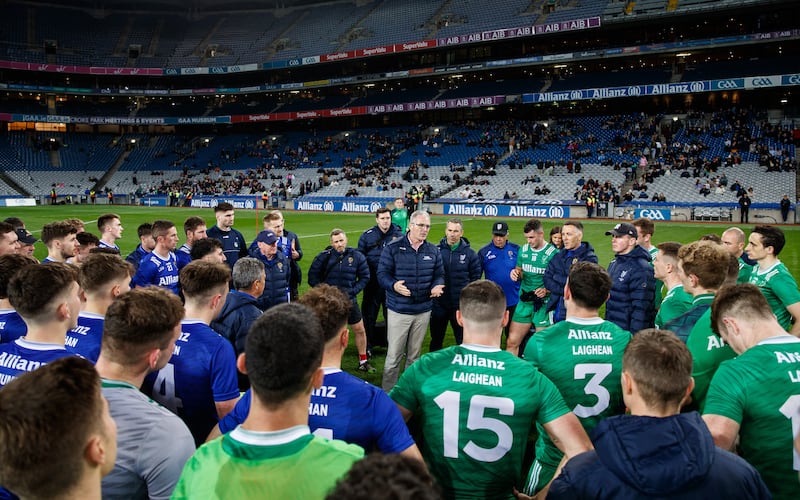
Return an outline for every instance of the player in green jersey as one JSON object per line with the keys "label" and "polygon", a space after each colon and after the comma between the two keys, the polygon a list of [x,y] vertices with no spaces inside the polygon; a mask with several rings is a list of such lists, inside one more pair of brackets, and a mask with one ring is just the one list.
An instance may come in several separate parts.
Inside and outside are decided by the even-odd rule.
{"label": "player in green jersey", "polygon": [[686,316],[697,318],[685,336],[680,336],[686,343],[693,358],[693,369],[692,374],[695,384],[692,394],[691,408],[702,410],[708,386],[720,363],[735,356],[733,350],[712,330],[710,305],[718,289],[722,286],[730,272],[736,272],[736,266],[731,270],[731,255],[720,245],[710,241],[697,241],[680,247],[678,254],[678,269],[686,291],[694,296],[693,306]]}
{"label": "player in green jersey", "polygon": [[800,483],[796,474],[800,469],[800,454],[793,447],[793,441],[800,428],[800,339],[787,334],[772,313],[770,306],[757,287],[750,283],[721,289],[712,305],[712,324],[739,356],[723,363],[712,380],[707,398],[703,417],[714,438],[715,444],[724,449],[732,449],[738,434],[740,454],[759,471],[776,500],[800,498]]}
{"label": "player in green jersey", "polygon": [[739,270],[737,281],[739,284],[748,283],[753,269],[753,262],[748,260],[744,251],[746,235],[739,227],[731,227],[722,233],[721,241],[726,250],[737,258]]}
{"label": "player in green jersey", "polygon": [[407,420],[413,415],[418,416],[424,437],[422,452],[432,474],[437,480],[447,498],[511,499],[515,487],[520,489],[522,461],[532,423],[538,422],[568,458],[591,448],[591,443],[577,418],[566,406],[554,384],[530,364],[499,348],[502,328],[508,320],[505,298],[499,286],[484,280],[471,283],[462,290],[457,318],[464,328],[464,344],[424,355],[406,370],[390,394]]}
{"label": "player in green jersey", "polygon": [[[567,314],[566,320],[558,323],[532,337],[524,350],[524,358],[532,363],[557,386],[567,405],[579,418],[585,430],[590,433],[601,419],[625,412],[620,382],[623,352],[631,337],[630,333],[599,317],[598,310],[605,303],[611,288],[611,280],[607,272],[595,263],[579,262],[572,266],[564,292],[564,297]],[[536,444],[536,458],[524,487],[524,493],[533,494],[549,483],[562,459],[563,455],[540,427],[538,440]]]}
{"label": "player in green jersey", "polygon": [[656,246],[657,251],[653,261],[654,273],[655,278],[661,281],[668,290],[656,315],[655,324],[657,328],[664,329],[667,323],[688,311],[691,306],[693,297],[685,291],[678,273],[677,264],[677,255],[681,244],[677,242],[663,242]]}
{"label": "player in green jersey", "polygon": [[401,229],[403,234],[407,233],[409,220],[409,212],[405,205],[405,200],[401,197],[397,197],[394,202],[394,208],[391,212],[391,223],[398,225]]}
{"label": "player in green jersey", "polygon": [[778,321],[785,330],[796,336],[800,336],[800,294],[796,281],[786,267],[777,257],[785,244],[785,238],[782,230],[776,227],[768,226],[756,226],[750,235],[746,249],[748,257],[758,263],[753,268],[749,279],[750,283],[757,285],[761,289]]}
{"label": "player in green jersey", "polygon": [[517,258],[517,265],[511,272],[510,276],[513,281],[521,281],[519,300],[512,319],[507,340],[507,350],[516,355],[525,336],[529,331],[532,325],[536,330],[540,330],[552,324],[552,314],[548,312],[546,307],[550,292],[544,286],[543,276],[549,262],[559,252],[556,247],[545,241],[543,227],[540,221],[536,219],[530,219],[523,228],[527,243],[520,248]]}
{"label": "player in green jersey", "polygon": [[[658,247],[652,243],[652,237],[655,231],[655,225],[653,221],[647,218],[638,218],[631,223],[636,227],[638,233],[637,244],[649,252],[651,259],[651,265],[653,265],[658,251]],[[663,299],[663,291],[664,283],[656,277],[655,284],[655,291],[654,306],[657,311],[660,307]]]}
{"label": "player in green jersey", "polygon": [[248,374],[252,389],[252,404],[246,420],[231,432],[200,447],[185,467],[172,498],[286,498],[321,499],[364,453],[363,448],[336,440],[328,440],[311,434],[308,425],[308,410],[312,389],[320,389],[324,375],[321,365],[324,342],[320,322],[311,310],[300,304],[282,304],[272,308],[253,323],[246,341],[246,353],[240,354],[237,364],[240,370]]}

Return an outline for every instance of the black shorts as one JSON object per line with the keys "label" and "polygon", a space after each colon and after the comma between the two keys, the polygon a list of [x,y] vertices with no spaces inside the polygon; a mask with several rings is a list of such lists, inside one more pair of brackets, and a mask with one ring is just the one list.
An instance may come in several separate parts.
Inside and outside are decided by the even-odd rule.
{"label": "black shorts", "polygon": [[348,319],[348,325],[353,325],[357,323],[363,319],[362,315],[361,310],[356,300],[352,300],[352,305]]}

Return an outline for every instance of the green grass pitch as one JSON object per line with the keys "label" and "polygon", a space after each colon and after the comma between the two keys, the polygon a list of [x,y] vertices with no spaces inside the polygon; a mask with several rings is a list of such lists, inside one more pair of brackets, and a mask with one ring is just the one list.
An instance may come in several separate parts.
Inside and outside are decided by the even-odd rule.
{"label": "green grass pitch", "polygon": [[[0,209],[0,219],[16,215],[24,220],[28,229],[38,237],[43,224],[59,219],[78,217],[85,221],[87,230],[99,235],[96,225],[97,216],[111,211],[120,215],[124,229],[123,238],[118,243],[125,257],[138,243],[136,229],[139,224],[159,219],[167,219],[175,222],[182,239],[182,223],[188,216],[202,216],[210,227],[216,223],[212,209],[138,207],[121,205],[111,206],[71,205],[67,206],[48,206]],[[360,234],[375,224],[374,216],[367,214],[339,214],[284,211],[286,227],[299,235],[304,253],[301,265],[305,274],[314,256],[327,246],[331,229],[338,227],[347,233],[350,246],[356,247]],[[706,222],[702,223],[670,222],[657,222],[653,242],[674,241],[689,242],[709,233],[721,234],[731,223]],[[613,257],[609,239],[603,233],[615,225],[614,220],[584,220],[585,232],[583,238],[594,246],[601,265],[606,266]],[[800,276],[800,228],[796,226],[782,226],[787,238],[786,246],[779,256],[795,276]],[[466,237],[476,251],[490,240],[493,219],[487,218],[463,219]],[[237,210],[235,227],[242,232],[249,244],[262,225],[260,220],[265,211]],[[343,361],[343,368],[375,384],[380,384],[383,356],[382,350],[373,360],[373,364],[379,371],[375,374],[364,374],[356,371],[357,355],[352,341]],[[433,216],[429,241],[436,243],[444,236],[446,216]],[[506,219],[510,227],[510,239],[518,244],[524,241],[522,230],[526,219]],[[44,245],[39,241],[35,255],[39,260],[46,256]],[[543,220],[546,234],[552,226],[559,224],[559,220]],[[445,339],[445,345],[453,342],[452,336]],[[740,226],[748,233],[752,225]],[[301,293],[308,286],[304,283],[301,287]],[[427,342],[422,351],[427,352]]]}

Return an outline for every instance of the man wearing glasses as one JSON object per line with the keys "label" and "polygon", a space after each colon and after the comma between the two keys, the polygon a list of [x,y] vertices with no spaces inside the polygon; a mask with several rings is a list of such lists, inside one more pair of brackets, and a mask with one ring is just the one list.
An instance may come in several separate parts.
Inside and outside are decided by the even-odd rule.
{"label": "man wearing glasses", "polygon": [[417,211],[411,214],[408,233],[402,238],[392,241],[382,252],[378,267],[378,282],[386,291],[388,348],[384,368],[382,386],[387,392],[396,384],[399,374],[402,355],[406,353],[406,367],[410,366],[419,357],[422,344],[425,337],[432,310],[432,298],[440,297],[444,290],[444,270],[442,258],[437,247],[426,241],[431,225],[429,213],[422,211]]}

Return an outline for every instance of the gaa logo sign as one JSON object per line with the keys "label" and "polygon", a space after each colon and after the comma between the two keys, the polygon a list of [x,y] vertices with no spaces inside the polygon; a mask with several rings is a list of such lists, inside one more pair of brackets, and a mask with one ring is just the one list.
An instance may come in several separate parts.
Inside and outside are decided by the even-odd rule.
{"label": "gaa logo sign", "polygon": [[382,208],[383,205],[378,202],[372,202],[370,205],[370,212],[375,212],[379,209]]}
{"label": "gaa logo sign", "polygon": [[548,210],[548,218],[564,218],[565,214],[564,208],[561,206],[551,206]]}
{"label": "gaa logo sign", "polygon": [[655,209],[637,209],[635,213],[635,218],[646,218],[654,221],[659,220],[665,221],[671,219],[671,214],[669,210]]}
{"label": "gaa logo sign", "polygon": [[494,217],[498,215],[498,209],[496,205],[485,205],[484,208],[484,215]]}
{"label": "gaa logo sign", "polygon": [[331,201],[325,201],[323,205],[323,210],[326,212],[333,212],[334,210],[334,203]]}

